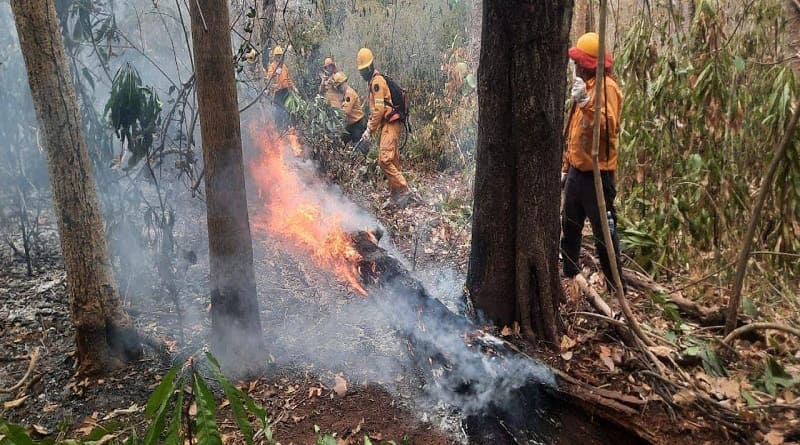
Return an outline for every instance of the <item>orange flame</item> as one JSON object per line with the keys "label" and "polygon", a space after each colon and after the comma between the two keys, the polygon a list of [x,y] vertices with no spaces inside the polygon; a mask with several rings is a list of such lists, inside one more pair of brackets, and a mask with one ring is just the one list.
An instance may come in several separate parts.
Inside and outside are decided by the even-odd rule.
{"label": "orange flame", "polygon": [[352,240],[343,227],[344,215],[340,212],[326,211],[323,202],[324,198],[309,190],[301,176],[303,172],[293,166],[285,156],[291,152],[296,157],[304,151],[296,135],[290,133],[283,137],[272,127],[253,128],[250,132],[260,153],[259,158],[251,164],[251,169],[258,188],[259,197],[264,200],[266,211],[254,218],[253,226],[255,230],[268,232],[278,236],[301,253],[309,255],[316,265],[331,272],[349,284],[354,290],[363,295],[368,295],[360,283],[357,266],[361,256],[354,247]]}

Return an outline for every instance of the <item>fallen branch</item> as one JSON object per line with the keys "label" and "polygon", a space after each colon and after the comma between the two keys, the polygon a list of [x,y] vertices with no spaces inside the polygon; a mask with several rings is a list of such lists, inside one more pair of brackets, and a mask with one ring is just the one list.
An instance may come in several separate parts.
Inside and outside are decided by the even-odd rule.
{"label": "fallen branch", "polygon": [[734,330],[723,339],[722,343],[726,345],[730,344],[734,339],[742,335],[756,330],[765,329],[770,329],[790,333],[800,338],[800,329],[799,329],[786,325],[775,323],[763,322],[765,323],[753,323],[742,326]]}
{"label": "fallen branch", "polygon": [[626,283],[638,289],[668,296],[670,302],[676,305],[681,313],[697,321],[703,326],[721,325],[724,321],[725,317],[723,310],[704,307],[693,301],[684,297],[680,292],[671,290],[654,281],[649,277],[638,272],[628,269],[623,269],[623,276]]}
{"label": "fallen branch", "polygon": [[574,279],[581,291],[587,298],[589,302],[598,312],[607,317],[613,319],[613,312],[610,307],[606,302],[588,283],[582,273],[579,273]]}
{"label": "fallen branch", "polygon": [[0,393],[6,394],[14,392],[23,386],[30,376],[36,365],[39,358],[40,348],[36,346],[30,356],[30,361],[27,369],[25,373],[19,381],[13,386],[9,388],[0,388]]}

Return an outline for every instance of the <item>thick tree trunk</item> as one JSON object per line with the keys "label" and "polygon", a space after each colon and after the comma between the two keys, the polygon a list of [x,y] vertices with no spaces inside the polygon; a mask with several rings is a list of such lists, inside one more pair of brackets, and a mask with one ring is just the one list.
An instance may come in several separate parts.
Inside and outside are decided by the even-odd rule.
{"label": "thick tree trunk", "polygon": [[205,171],[207,215],[210,259],[211,312],[212,326],[212,350],[218,356],[227,372],[239,375],[255,374],[265,366],[264,341],[259,312],[254,274],[252,243],[247,209],[239,116],[234,78],[228,8],[226,0],[207,0],[202,2],[190,1],[193,43],[196,71],[197,91]]}
{"label": "thick tree trunk", "polygon": [[141,354],[141,344],[130,320],[121,305],[110,262],[92,168],[80,121],[80,115],[57,18],[54,0],[16,0],[11,2],[38,120],[43,132],[62,251],[64,257],[72,317],[76,333],[77,358],[80,372],[101,372],[116,368]]}
{"label": "thick tree trunk", "polygon": [[571,2],[563,0],[538,1],[516,1],[485,0],[479,74],[479,128],[472,243],[467,287],[478,308],[500,325],[519,321],[526,334],[556,345],[558,332],[556,320],[557,303],[561,294],[558,273],[559,207],[560,198],[559,179],[561,156],[567,44],[572,10]]}

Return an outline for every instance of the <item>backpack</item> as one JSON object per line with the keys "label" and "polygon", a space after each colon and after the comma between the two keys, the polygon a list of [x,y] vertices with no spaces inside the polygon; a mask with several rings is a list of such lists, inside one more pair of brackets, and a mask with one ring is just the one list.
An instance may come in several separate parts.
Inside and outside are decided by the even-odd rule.
{"label": "backpack", "polygon": [[378,75],[383,76],[386,82],[390,92],[393,112],[389,114],[390,121],[394,115],[399,115],[399,120],[405,124],[406,129],[410,132],[411,128],[408,121],[409,115],[409,110],[410,102],[408,92],[400,87],[392,78],[379,72]]}

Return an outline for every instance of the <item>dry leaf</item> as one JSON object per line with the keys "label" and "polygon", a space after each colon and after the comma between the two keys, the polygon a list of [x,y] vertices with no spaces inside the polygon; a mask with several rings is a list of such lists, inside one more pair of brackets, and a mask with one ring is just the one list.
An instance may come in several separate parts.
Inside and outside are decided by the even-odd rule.
{"label": "dry leaf", "polygon": [[38,424],[33,424],[32,427],[34,431],[40,435],[47,435],[51,434],[49,430],[43,426]]}
{"label": "dry leaf", "polygon": [[338,396],[342,397],[346,394],[347,390],[347,384],[346,380],[339,375],[335,375],[335,380],[334,391]]}
{"label": "dry leaf", "polygon": [[313,397],[317,397],[321,396],[322,392],[322,388],[315,387],[311,387],[309,390],[308,396],[309,398]]}
{"label": "dry leaf", "polygon": [[53,404],[49,403],[44,406],[42,411],[45,413],[49,413],[54,411],[60,407],[60,405],[58,404]]}
{"label": "dry leaf", "polygon": [[673,395],[672,398],[675,403],[679,405],[687,405],[693,402],[697,399],[697,395],[693,392],[687,389],[682,389]]}
{"label": "dry leaf", "polygon": [[513,331],[508,326],[504,326],[501,331],[500,334],[501,337],[510,337],[513,335]]}
{"label": "dry leaf", "polygon": [[599,348],[600,349],[599,354],[600,359],[607,368],[611,371],[615,371],[615,365],[613,360],[611,356],[611,350],[607,347],[603,345],[600,345]]}
{"label": "dry leaf", "polygon": [[670,348],[666,346],[650,346],[652,347],[648,347],[648,348],[652,353],[658,357],[665,358],[669,358],[672,354],[673,350]]}
{"label": "dry leaf", "polygon": [[783,433],[773,430],[771,430],[765,437],[765,441],[770,445],[780,445],[784,443],[784,437]]}
{"label": "dry leaf", "polygon": [[97,441],[93,443],[95,444],[93,445],[101,445],[105,444],[109,442],[117,437],[117,435],[111,434],[106,434]]}
{"label": "dry leaf", "polygon": [[722,396],[719,398],[726,398],[730,400],[736,400],[739,398],[741,389],[738,382],[730,379],[724,378],[718,378],[714,383],[712,391],[716,396]]}
{"label": "dry leaf", "polygon": [[577,345],[577,342],[566,335],[565,334],[562,338],[561,342],[560,347],[562,351],[566,351],[573,348],[573,347]]}
{"label": "dry leaf", "polygon": [[230,405],[230,401],[227,399],[220,404],[219,408],[224,408]]}
{"label": "dry leaf", "polygon": [[361,430],[365,422],[365,420],[363,417],[358,424],[352,431],[352,435],[354,435],[358,434]]}
{"label": "dry leaf", "polygon": [[572,351],[569,351],[562,353],[561,356],[563,360],[568,361],[573,357],[573,353]]}
{"label": "dry leaf", "polygon": [[249,383],[248,392],[252,393],[255,390],[258,380],[254,380]]}
{"label": "dry leaf", "polygon": [[102,420],[106,421],[118,416],[123,415],[133,414],[139,411],[140,407],[135,403],[128,408],[124,409],[116,409],[107,415],[102,418]]}
{"label": "dry leaf", "polygon": [[194,417],[197,415],[197,406],[196,402],[192,402],[192,404],[191,404],[188,412],[189,416]]}
{"label": "dry leaf", "polygon": [[13,409],[18,407],[22,405],[24,401],[30,396],[26,395],[24,396],[19,398],[11,401],[5,402],[3,404],[4,409],[7,410]]}

